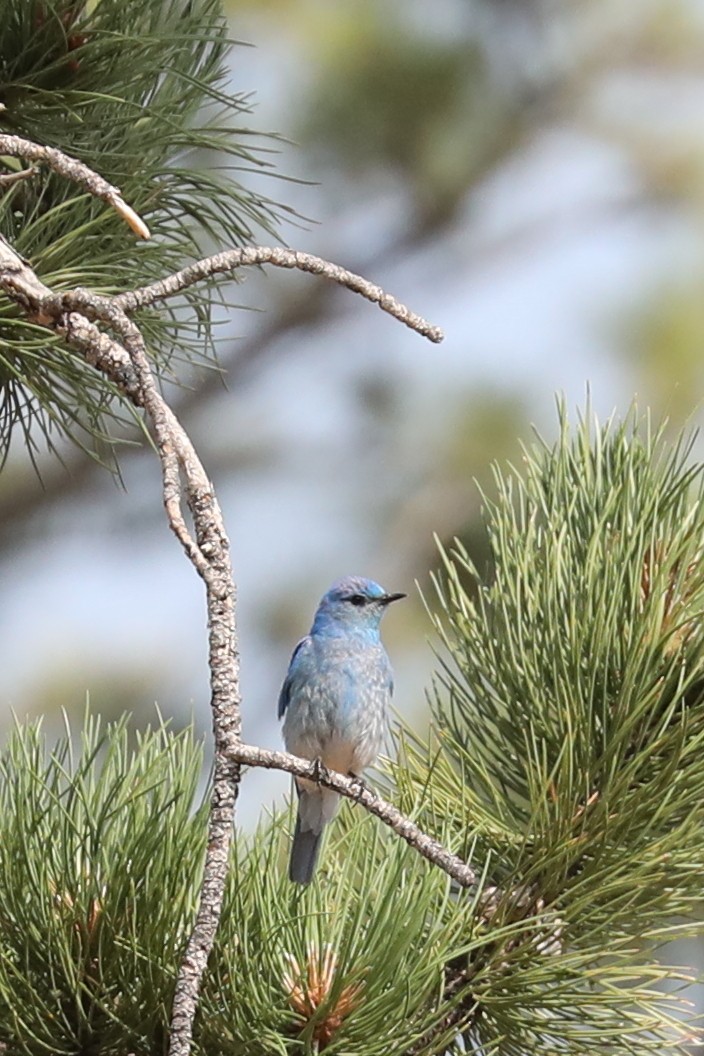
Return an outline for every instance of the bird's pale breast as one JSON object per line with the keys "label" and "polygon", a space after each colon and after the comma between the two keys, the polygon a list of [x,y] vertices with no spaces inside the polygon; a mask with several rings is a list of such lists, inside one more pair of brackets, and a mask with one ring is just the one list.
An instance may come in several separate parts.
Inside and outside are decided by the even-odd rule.
{"label": "bird's pale breast", "polygon": [[390,696],[391,678],[390,666],[383,646],[378,642],[371,643],[334,639],[316,640],[310,637],[305,643],[297,660],[296,671],[291,680],[290,699],[285,715],[283,730],[285,743],[288,750],[305,758],[320,758],[324,765],[337,771],[359,773],[374,761],[382,744],[386,722],[386,711]]}

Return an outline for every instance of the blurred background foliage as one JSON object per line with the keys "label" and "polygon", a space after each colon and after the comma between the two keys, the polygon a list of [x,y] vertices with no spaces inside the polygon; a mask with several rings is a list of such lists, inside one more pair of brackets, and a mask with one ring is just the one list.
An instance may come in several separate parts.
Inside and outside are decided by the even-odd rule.
{"label": "blurred background foliage", "polygon": [[[480,568],[489,553],[478,518],[481,486],[492,491],[491,461],[519,458],[517,441],[535,424],[549,436],[556,431],[553,392],[564,391],[568,404],[582,404],[587,384],[597,414],[626,408],[634,394],[678,425],[700,415],[703,251],[704,18],[697,0],[562,0],[387,0],[255,0],[225,3],[232,38],[255,46],[232,48],[224,88],[255,109],[247,125],[285,137],[267,144],[268,171],[243,163],[235,174],[240,185],[310,219],[280,224],[276,238],[362,271],[447,329],[446,344],[433,349],[357,300],[308,276],[250,274],[227,305],[214,309],[220,371],[185,366],[170,393],[219,490],[231,536],[239,588],[246,734],[263,744],[279,745],[274,704],[291,646],[307,629],[313,607],[330,580],[344,572],[368,573],[395,590],[426,584],[438,560],[433,534],[446,543],[458,535]],[[4,712],[57,713],[60,706],[81,710],[88,691],[96,711],[151,713],[155,699],[167,714],[208,726],[202,592],[163,524],[157,465],[148,450],[124,447],[121,468],[127,494],[79,451],[58,444],[64,465],[38,454],[41,483],[21,450],[12,455],[0,479],[0,562],[5,594],[0,627],[4,648]],[[425,725],[425,690],[433,662],[423,604],[414,596],[385,628],[397,673],[397,706],[412,721]],[[256,774],[245,791],[242,816],[253,826],[261,805],[287,788],[285,778]],[[225,162],[206,144],[187,158],[188,170],[210,173]]]}

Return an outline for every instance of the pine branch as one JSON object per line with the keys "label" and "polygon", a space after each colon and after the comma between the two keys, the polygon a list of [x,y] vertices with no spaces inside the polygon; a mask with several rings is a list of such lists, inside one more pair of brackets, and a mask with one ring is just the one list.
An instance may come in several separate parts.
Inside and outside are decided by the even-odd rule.
{"label": "pine branch", "polygon": [[[46,178],[5,181],[0,194],[0,231],[54,291],[84,286],[109,295],[161,277],[211,249],[248,244],[261,232],[277,237],[279,221],[296,214],[241,184],[241,172],[272,168],[270,143],[278,137],[248,130],[249,96],[232,91],[226,59],[233,46],[220,0],[124,0],[120,3],[88,4],[81,0],[4,0],[0,22],[0,132],[77,157],[124,191],[123,196],[147,223],[154,237],[138,248],[95,198],[52,172]],[[0,463],[6,456],[17,429],[31,451],[41,438],[51,453],[63,453],[55,438],[66,438],[115,471],[126,412],[105,377],[87,368],[81,356],[68,354],[52,334],[33,325],[3,298],[0,303]],[[214,354],[212,310],[226,299],[207,282],[183,294],[194,321],[188,324],[171,304],[139,322],[161,376],[171,376],[177,361],[210,360]]]}
{"label": "pine branch", "polygon": [[240,765],[279,770],[296,776],[308,779],[333,790],[359,804],[389,827],[424,858],[435,865],[461,886],[469,888],[477,886],[478,880],[477,873],[471,866],[424,831],[393,805],[379,797],[376,792],[359,779],[344,775],[284,752],[238,743],[230,751],[232,759]]}
{"label": "pine branch", "polygon": [[[431,615],[442,644],[432,702],[437,726],[429,745],[408,733],[391,768],[399,807],[420,803],[419,824],[446,817],[454,849],[471,830],[474,856],[490,863],[490,879],[507,892],[527,886],[535,930],[523,949],[508,942],[500,994],[491,983],[483,995],[473,979],[478,1008],[466,1043],[513,1054],[591,1051],[596,1033],[609,1052],[629,1020],[628,1052],[673,1051],[691,1031],[658,1012],[654,983],[678,973],[660,966],[658,952],[668,939],[703,934],[700,914],[704,773],[700,764],[704,733],[704,564],[704,466],[691,461],[691,439],[668,445],[663,432],[634,411],[622,422],[595,423],[590,414],[570,429],[563,405],[559,440],[526,448],[519,468],[495,470],[495,495],[483,503],[492,563],[490,574],[479,574],[461,543],[442,555],[443,574],[436,579],[439,605]],[[485,887],[483,915],[514,913]],[[558,954],[541,967],[531,948]]]}
{"label": "pine branch", "polygon": [[43,735],[40,721],[16,724],[0,751],[0,913],[4,927],[0,956],[0,1050],[30,1056],[38,1052],[67,1053],[79,1051],[161,1053],[178,961],[192,918],[206,842],[207,803],[199,789],[202,777],[203,748],[189,729],[177,734],[157,719],[156,728],[133,730],[126,718],[105,726],[99,717],[87,714],[81,727],[56,740]]}
{"label": "pine branch", "polygon": [[168,298],[205,278],[224,273],[228,274],[243,266],[270,264],[283,268],[296,269],[324,277],[359,294],[407,326],[434,343],[440,343],[444,336],[442,330],[411,311],[378,286],[338,265],[313,255],[279,247],[250,246],[240,249],[218,254],[200,261],[163,280],[116,297],[113,302],[129,312]]}
{"label": "pine branch", "polygon": [[[107,375],[136,406],[144,409],[153,428],[162,469],[164,502],[168,521],[188,557],[205,584],[208,616],[211,699],[215,745],[215,766],[209,818],[209,835],[198,913],[183,959],[173,1001],[170,1056],[188,1056],[200,985],[215,938],[225,890],[234,811],[241,774],[239,663],[235,617],[235,594],[228,540],[215,494],[192,443],[158,390],[141,331],[127,316],[119,302],[81,289],[54,295],[4,239],[0,243],[0,286],[31,319],[62,337],[70,347],[80,352],[89,364]],[[394,827],[415,848],[464,877],[465,883],[475,883],[475,873],[387,805],[373,807],[375,796],[338,775],[327,775],[327,780],[336,784]],[[120,193],[81,164],[55,150],[48,152],[9,138],[8,147],[34,160],[42,160],[115,207]],[[433,340],[441,339],[440,332],[361,279],[321,261],[301,258],[302,262],[366,295]],[[178,292],[182,274],[162,285],[156,296]],[[271,765],[274,757],[251,752],[252,765]],[[195,538],[190,533],[183,514],[184,499],[193,519]],[[97,322],[106,325],[120,340],[113,339],[98,328]],[[194,265],[207,276],[213,261]],[[278,759],[288,767],[304,765],[299,760]],[[127,207],[118,211],[128,218]]]}
{"label": "pine branch", "polygon": [[[147,239],[151,236],[148,227],[135,211],[123,200],[122,192],[78,160],[53,148],[39,145],[19,137],[0,133],[0,154],[23,158],[46,165],[55,172],[87,191],[92,197],[104,201],[114,209],[140,238]],[[27,175],[33,171],[28,169]]]}

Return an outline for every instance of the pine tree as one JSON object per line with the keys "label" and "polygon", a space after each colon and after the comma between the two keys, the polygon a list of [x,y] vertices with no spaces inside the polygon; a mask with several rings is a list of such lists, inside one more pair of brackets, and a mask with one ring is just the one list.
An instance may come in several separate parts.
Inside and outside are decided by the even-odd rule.
{"label": "pine tree", "polygon": [[[238,838],[230,856],[225,905],[200,995],[192,1050],[199,1054],[334,1053],[364,1056],[462,1051],[506,1055],[677,1052],[695,1035],[671,984],[685,984],[687,973],[659,963],[660,949],[674,937],[702,934],[699,914],[704,788],[704,637],[701,627],[704,475],[686,440],[673,444],[636,413],[598,428],[589,413],[573,428],[561,407],[559,440],[527,447],[521,468],[499,467],[484,506],[491,565],[478,571],[460,544],[444,552],[428,611],[435,625],[438,656],[430,743],[399,727],[397,752],[378,776],[388,798],[476,871],[476,882],[462,888],[361,808],[346,803],[331,833],[317,883],[302,891],[287,881],[284,862],[292,818],[287,810],[265,820],[251,840]],[[107,727],[87,715],[77,746],[70,733],[49,750],[37,724],[18,725],[0,757],[0,1042],[9,1054],[158,1054],[166,1052],[177,976],[196,914],[208,841],[208,804],[198,793],[202,746],[164,726],[132,735],[127,719]],[[216,0],[103,0],[100,4],[7,0],[0,30],[0,128],[74,154],[118,184],[161,237],[140,250],[102,206],[58,177],[19,179],[0,188],[1,232],[52,288],[117,292],[156,278],[200,252],[205,235],[231,246],[276,220],[277,208],[234,185],[186,167],[181,151],[217,148],[255,164],[250,148],[235,144],[222,119],[244,105],[221,92],[224,22]],[[19,423],[31,456],[38,421],[46,433],[104,440],[125,396],[7,298],[0,301],[4,450]],[[207,346],[214,285],[189,288],[190,324],[178,314],[144,312],[138,319],[159,371],[177,371],[170,349],[194,355]],[[223,111],[209,122],[193,118],[204,99]]]}

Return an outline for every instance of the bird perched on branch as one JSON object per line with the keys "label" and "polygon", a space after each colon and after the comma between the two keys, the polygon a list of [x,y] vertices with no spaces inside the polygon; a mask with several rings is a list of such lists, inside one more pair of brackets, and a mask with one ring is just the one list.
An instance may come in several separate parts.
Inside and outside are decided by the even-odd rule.
{"label": "bird perched on branch", "polygon": [[[383,739],[387,718],[387,709],[393,690],[393,675],[389,660],[380,638],[380,622],[388,604],[406,596],[402,593],[387,593],[377,582],[351,575],[336,582],[322,598],[315,615],[311,632],[296,645],[279,698],[278,715],[284,717],[283,734],[287,750],[297,756],[318,761],[325,767],[360,779],[362,771],[376,759]],[[309,884],[313,877],[325,825],[332,819],[338,806],[339,794],[308,780],[297,778],[298,812],[290,859],[289,878],[296,883]]]}

